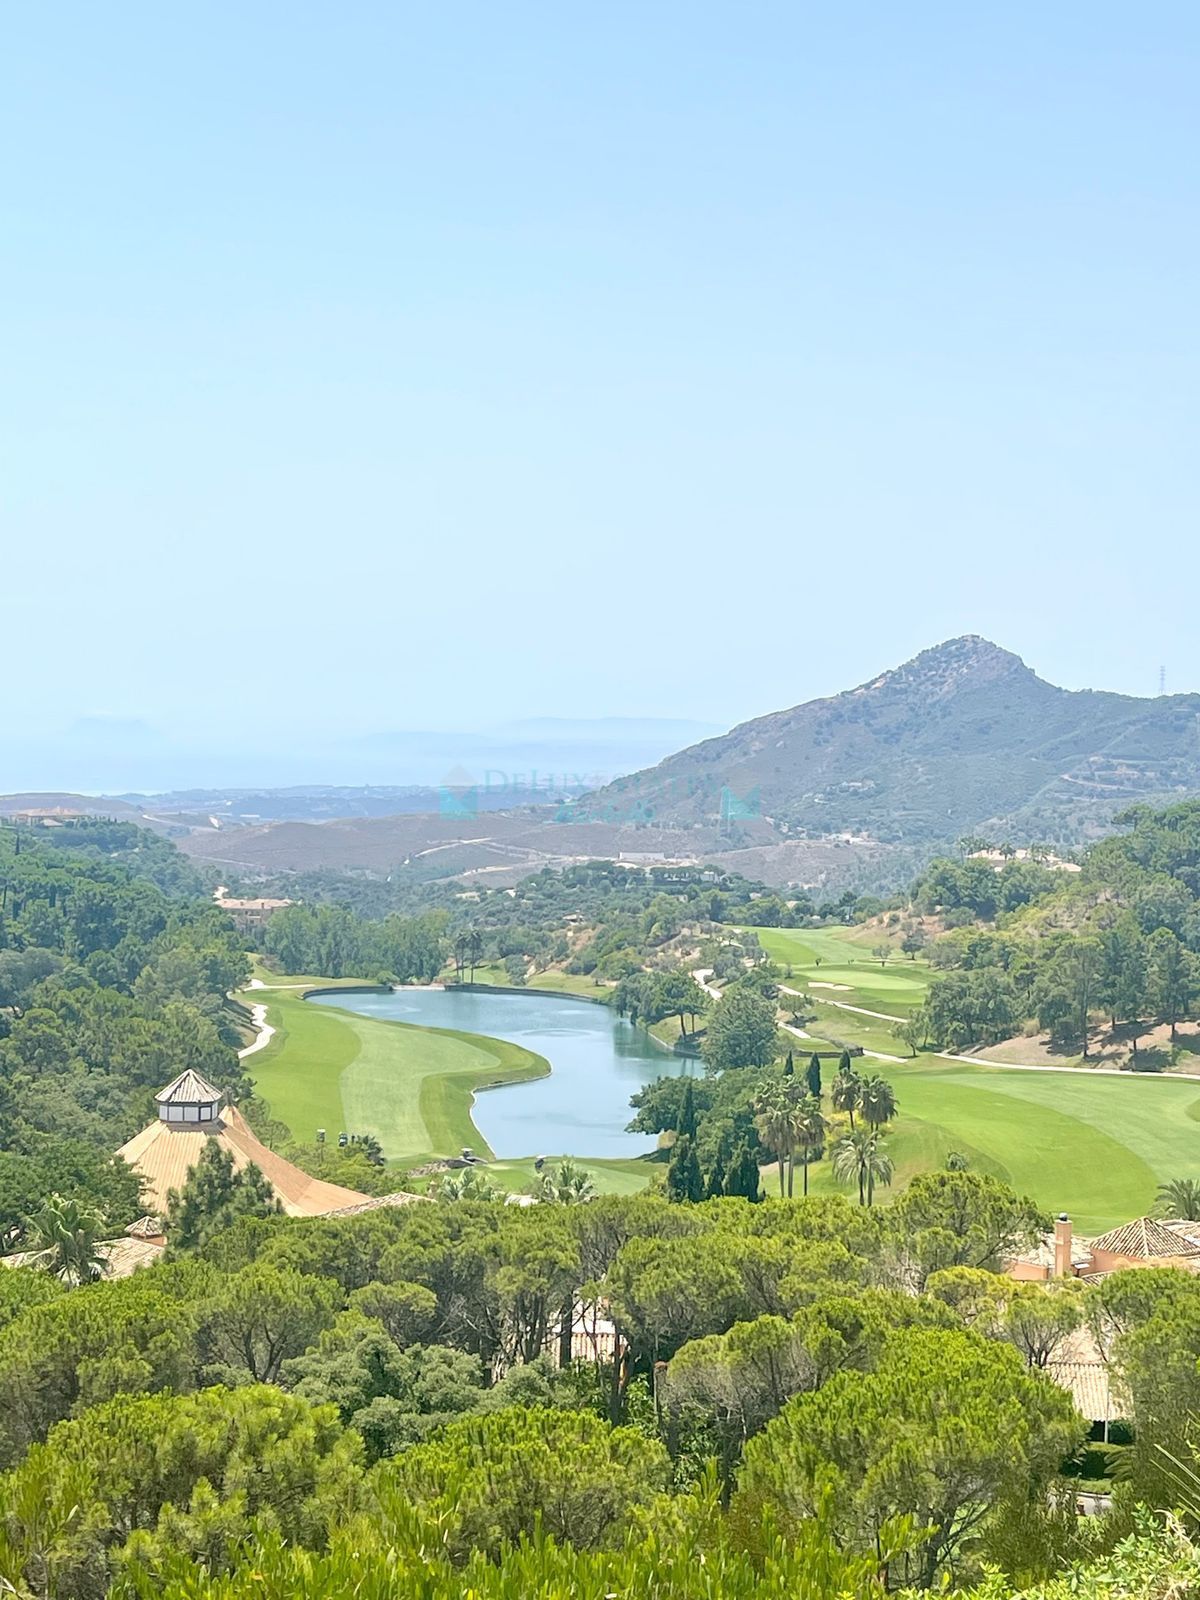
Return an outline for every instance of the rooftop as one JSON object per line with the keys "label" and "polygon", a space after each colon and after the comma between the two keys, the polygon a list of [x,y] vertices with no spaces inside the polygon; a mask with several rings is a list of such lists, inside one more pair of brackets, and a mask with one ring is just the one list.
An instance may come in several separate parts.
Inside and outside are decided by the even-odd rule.
{"label": "rooftop", "polygon": [[1089,1241],[1091,1253],[1102,1252],[1140,1259],[1156,1259],[1196,1255],[1200,1255],[1200,1244],[1177,1231],[1181,1224],[1169,1225],[1163,1221],[1148,1216],[1136,1219]]}
{"label": "rooftop", "polygon": [[160,1105],[210,1104],[221,1100],[223,1092],[212,1085],[200,1074],[191,1069],[186,1069],[155,1095],[156,1103]]}
{"label": "rooftop", "polygon": [[232,1154],[235,1172],[255,1164],[268,1179],[285,1213],[296,1216],[318,1216],[362,1206],[371,1198],[361,1193],[310,1175],[268,1148],[256,1136],[236,1107],[225,1106],[216,1120],[203,1124],[155,1120],[121,1147],[118,1154],[143,1177],[143,1203],[149,1212],[166,1212],[170,1190],[182,1190],[193,1167],[198,1163],[210,1137]]}

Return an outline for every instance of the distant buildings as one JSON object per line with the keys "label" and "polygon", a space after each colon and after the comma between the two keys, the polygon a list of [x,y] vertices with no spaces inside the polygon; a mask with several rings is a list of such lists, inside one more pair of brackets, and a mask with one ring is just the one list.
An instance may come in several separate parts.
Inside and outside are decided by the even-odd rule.
{"label": "distant buildings", "polygon": [[260,932],[275,912],[294,903],[288,898],[238,898],[228,896],[224,889],[218,889],[214,897],[221,909],[230,915],[238,932],[247,937]]}
{"label": "distant buildings", "polygon": [[67,826],[76,826],[83,821],[96,820],[112,821],[111,818],[64,807],[28,807],[10,813],[9,819],[14,825],[41,828],[55,828]]}

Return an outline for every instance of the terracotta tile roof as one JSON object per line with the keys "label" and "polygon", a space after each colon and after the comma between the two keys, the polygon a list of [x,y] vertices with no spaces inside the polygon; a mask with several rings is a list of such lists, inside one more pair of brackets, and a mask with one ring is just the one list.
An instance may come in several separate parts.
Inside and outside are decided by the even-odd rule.
{"label": "terracotta tile roof", "polygon": [[144,1178],[143,1201],[150,1209],[165,1212],[170,1189],[182,1189],[210,1137],[231,1153],[236,1172],[255,1163],[269,1180],[286,1214],[298,1216],[324,1215],[350,1207],[358,1207],[371,1198],[358,1192],[311,1176],[267,1148],[256,1137],[236,1107],[225,1107],[218,1121],[202,1126],[154,1120],[116,1152]]}
{"label": "terracotta tile roof", "polygon": [[192,1069],[187,1069],[155,1095],[155,1101],[160,1105],[189,1104],[219,1101],[223,1093]]}
{"label": "terracotta tile roof", "polygon": [[1071,1395],[1077,1411],[1089,1422],[1112,1421],[1122,1416],[1121,1408],[1115,1403],[1107,1366],[1101,1361],[1089,1362],[1061,1361],[1050,1363],[1045,1370],[1048,1377]]}
{"label": "terracotta tile roof", "polygon": [[1162,1226],[1168,1230],[1186,1245],[1200,1250],[1200,1222],[1182,1219],[1162,1219]]}
{"label": "terracotta tile roof", "polygon": [[128,1226],[124,1231],[128,1237],[136,1239],[159,1239],[163,1237],[164,1227],[162,1218],[156,1215],[144,1215]]}
{"label": "terracotta tile roof", "polygon": [[369,1197],[356,1204],[345,1206],[323,1214],[332,1218],[352,1217],[379,1209],[404,1206],[413,1202],[428,1202],[430,1197],[406,1191],[395,1191],[380,1197]]}
{"label": "terracotta tile roof", "polygon": [[103,1243],[98,1247],[105,1260],[104,1278],[109,1279],[125,1278],[141,1268],[151,1265],[161,1257],[164,1246],[161,1239],[157,1242],[145,1239],[125,1237]]}
{"label": "terracotta tile roof", "polygon": [[[1039,1266],[1053,1270],[1056,1261],[1055,1248],[1055,1236],[1053,1231],[1040,1236],[1038,1243],[1026,1251],[1012,1257],[1012,1262]],[[1091,1262],[1091,1241],[1081,1237],[1073,1237],[1071,1249],[1072,1266],[1076,1268],[1086,1267]]]}
{"label": "terracotta tile roof", "polygon": [[1141,1217],[1090,1241],[1092,1252],[1105,1252],[1141,1259],[1183,1256],[1200,1253],[1200,1246],[1188,1243],[1159,1220],[1151,1217]]}
{"label": "terracotta tile roof", "polygon": [[[104,1279],[126,1278],[140,1268],[151,1264],[162,1256],[163,1244],[141,1239],[123,1238],[98,1242],[96,1248],[104,1263],[101,1275]],[[0,1267],[15,1268],[41,1265],[45,1252],[26,1251],[0,1257]]]}

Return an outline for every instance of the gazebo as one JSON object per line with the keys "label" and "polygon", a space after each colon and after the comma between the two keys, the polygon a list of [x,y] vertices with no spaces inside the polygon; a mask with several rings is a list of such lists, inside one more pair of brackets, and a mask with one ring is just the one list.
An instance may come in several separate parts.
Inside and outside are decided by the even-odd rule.
{"label": "gazebo", "polygon": [[[122,1146],[117,1153],[143,1177],[143,1205],[148,1212],[166,1213],[170,1190],[181,1190],[210,1138],[231,1154],[235,1172],[256,1164],[270,1183],[285,1213],[296,1216],[324,1215],[364,1205],[371,1197],[306,1173],[261,1143],[236,1106],[224,1104],[224,1094],[197,1072],[187,1068],[155,1095],[158,1117]],[[416,1196],[407,1196],[388,1199],[396,1205]]]}

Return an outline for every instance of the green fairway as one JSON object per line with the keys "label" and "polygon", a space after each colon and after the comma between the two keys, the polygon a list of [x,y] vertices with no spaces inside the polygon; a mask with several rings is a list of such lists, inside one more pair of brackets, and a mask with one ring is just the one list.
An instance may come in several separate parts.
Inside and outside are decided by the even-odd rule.
{"label": "green fairway", "polygon": [[[864,1060],[863,1070],[878,1071],[894,1084],[901,1112],[887,1136],[899,1189],[919,1171],[942,1165],[950,1150],[966,1154],[972,1169],[993,1174],[1052,1211],[1069,1210],[1082,1231],[1097,1232],[1150,1210],[1160,1181],[1200,1175],[1200,1083],[1193,1079],[1008,1069],[923,1055],[911,1061]],[[543,1074],[548,1063],[513,1044],[474,1035],[374,1019],[303,1002],[300,988],[245,990],[241,998],[265,1004],[277,1034],[268,1047],[245,1060],[258,1092],[298,1138],[311,1139],[317,1130],[375,1133],[393,1161],[412,1164],[468,1146],[488,1153],[469,1116],[473,1090],[482,1084]],[[813,1033],[901,1055],[888,1023],[836,1007],[835,1000],[900,1014],[928,978],[922,963],[897,963],[880,972],[877,962],[851,956],[836,930],[819,930],[823,961],[798,968],[801,941],[815,939],[807,930],[762,930],[782,954],[786,948],[800,985],[812,974],[855,986],[842,991],[815,989]],[[650,1161],[584,1161],[600,1192],[629,1192],[643,1187],[658,1171]],[[492,1172],[502,1187],[529,1189],[534,1177],[531,1159],[496,1163]],[[814,1193],[834,1187],[829,1162],[819,1162],[809,1176]]]}
{"label": "green fairway", "polygon": [[[1200,1086],[1195,1080],[1128,1075],[1108,1077],[1072,1072],[1033,1072],[954,1063],[923,1055],[910,1064],[871,1063],[871,1068],[892,1082],[902,1113],[887,1136],[899,1186],[924,1167],[941,1164],[950,1149],[968,1155],[972,1169],[991,1173],[1053,1212],[1067,1210],[1084,1233],[1101,1231],[1153,1209],[1157,1184],[1175,1176],[1195,1176],[1200,1170]],[[813,1186],[823,1191],[834,1185],[825,1164],[814,1170]]]}
{"label": "green fairway", "polygon": [[[892,1081],[902,1112],[888,1135],[898,1189],[920,1170],[942,1163],[951,1149],[966,1154],[973,1169],[992,1173],[1052,1211],[1069,1210],[1082,1230],[1097,1232],[1152,1209],[1158,1183],[1176,1176],[1200,1176],[1200,1083],[1193,1079],[1008,1069],[923,1055],[911,1061],[865,1060],[863,1067]],[[905,1017],[921,1004],[931,973],[926,963],[897,956],[882,967],[857,929],[754,929],[772,960],[792,970],[790,985],[811,995],[816,1018],[805,1025],[815,1039],[836,1038],[887,1055],[908,1056],[890,1022],[861,1014],[866,1010]],[[834,1187],[828,1163],[819,1163],[809,1178],[817,1192]]]}
{"label": "green fairway", "polygon": [[250,990],[245,997],[268,1006],[268,1020],[278,1031],[267,1047],[245,1061],[258,1093],[298,1139],[312,1139],[320,1126],[334,1139],[340,1131],[375,1134],[389,1159],[407,1163],[456,1153],[463,1145],[491,1154],[469,1117],[473,1091],[479,1086],[542,1076],[550,1070],[545,1059],[509,1042],[456,1032],[366,1018],[304,1002],[299,990]]}
{"label": "green fairway", "polygon": [[850,937],[856,930],[841,928],[803,929],[762,929],[753,929],[768,957],[793,975],[784,981],[805,989],[815,999],[830,1005],[854,1005],[904,1018],[921,1005],[928,987],[930,970],[924,962],[893,956],[883,966],[868,946]]}

